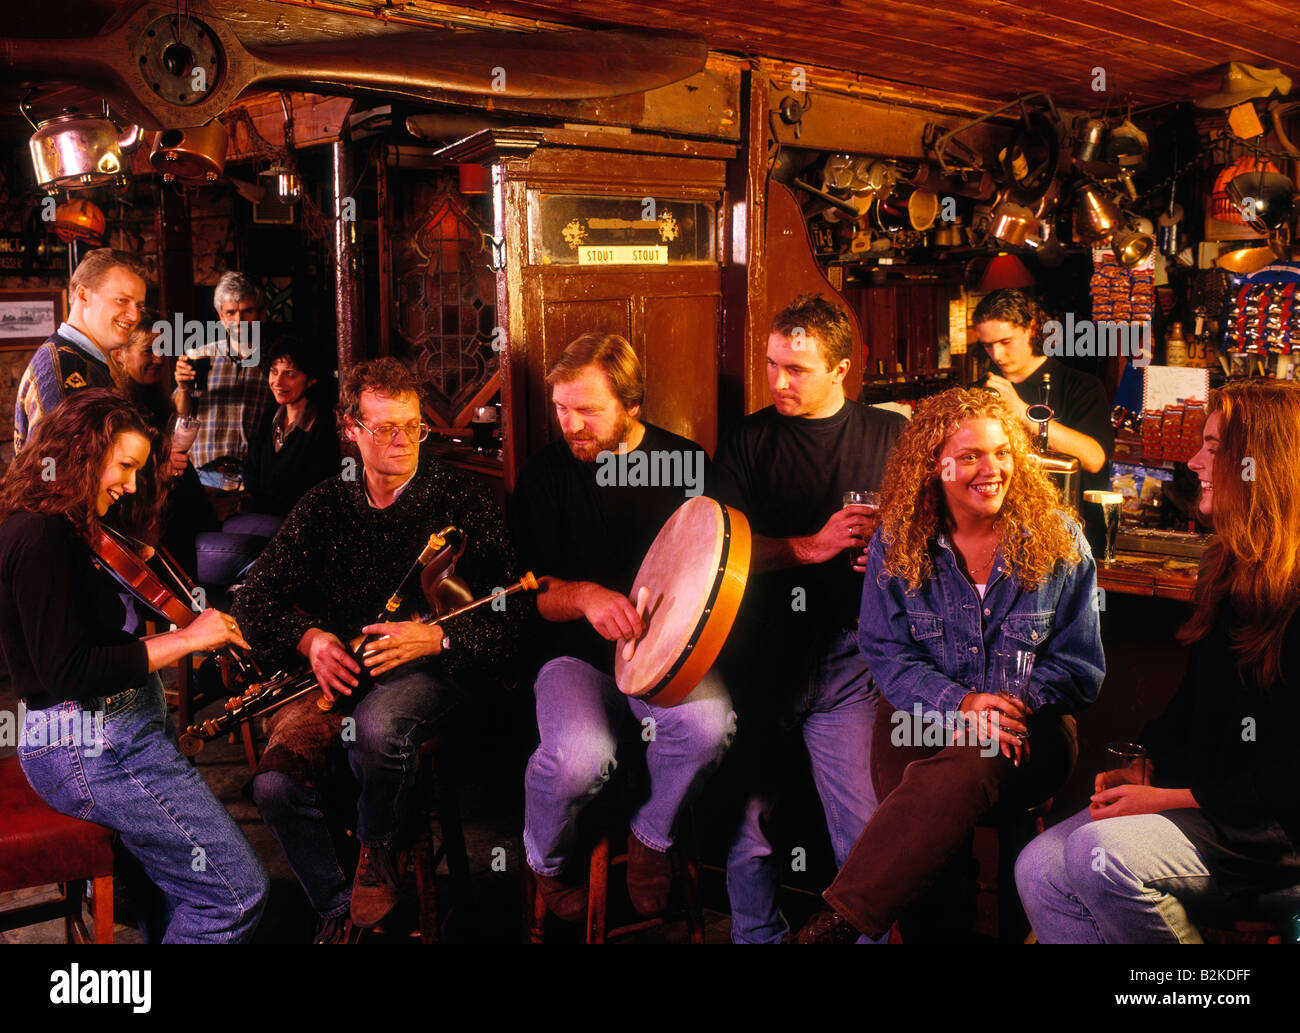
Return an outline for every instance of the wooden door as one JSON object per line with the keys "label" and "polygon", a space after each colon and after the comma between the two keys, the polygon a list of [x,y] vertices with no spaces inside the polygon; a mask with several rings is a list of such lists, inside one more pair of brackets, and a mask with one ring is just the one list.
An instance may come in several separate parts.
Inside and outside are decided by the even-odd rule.
{"label": "wooden door", "polygon": [[[497,166],[498,223],[507,265],[499,280],[498,297],[509,339],[506,386],[508,443],[506,448],[507,488],[529,456],[558,434],[544,379],[547,370],[570,341],[586,331],[597,330],[626,336],[643,363],[647,380],[643,419],[691,439],[712,453],[717,445],[719,361],[723,323],[719,230],[725,171],[723,161],[692,157],[618,153],[540,147],[525,160],[507,161]],[[538,249],[538,205],[543,194],[579,197],[654,198],[663,203],[703,203],[710,214],[712,242],[706,259],[655,265],[610,265],[549,264]]]}

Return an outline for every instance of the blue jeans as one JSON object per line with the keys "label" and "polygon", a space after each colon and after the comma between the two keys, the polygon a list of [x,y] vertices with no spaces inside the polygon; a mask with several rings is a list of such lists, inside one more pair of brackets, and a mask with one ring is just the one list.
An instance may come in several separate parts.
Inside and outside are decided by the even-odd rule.
{"label": "blue jeans", "polygon": [[[459,685],[420,666],[404,666],[384,677],[360,700],[345,721],[340,740],[348,764],[360,787],[356,826],[358,842],[366,846],[388,846],[398,832],[408,808],[418,769],[418,749],[467,697]],[[350,903],[351,879],[343,873],[327,821],[326,804],[320,789],[326,764],[324,756],[313,756],[307,763],[316,786],[304,785],[280,771],[259,770],[254,779],[254,799],[316,911],[322,915],[342,914]],[[274,729],[266,753],[299,731],[288,720]],[[314,705],[299,708],[302,721],[327,720]]]}
{"label": "blue jeans", "polygon": [[[809,754],[814,781],[822,802],[837,867],[842,866],[877,805],[870,764],[872,733],[879,696],[857,645],[856,628],[839,633],[829,648],[818,658],[805,687],[778,716],[778,743],[800,733]],[[746,775],[750,783],[746,791],[737,832],[728,852],[726,881],[732,912],[732,938],[734,943],[779,943],[789,927],[776,905],[784,859],[775,858],[767,827],[781,787],[762,784],[762,757]]]}
{"label": "blue jeans", "polygon": [[[70,701],[44,710],[28,711],[18,753],[25,775],[35,791],[56,811],[113,828],[168,900],[163,943],[231,943],[250,939],[266,902],[267,878],[254,852],[225,808],[213,795],[194,767],[180,755],[158,677],[152,675],[144,686],[83,703]],[[85,735],[102,714],[102,734]]]}
{"label": "blue jeans", "polygon": [[232,517],[224,522],[220,532],[198,532],[195,542],[197,567],[197,580],[200,584],[224,587],[239,582],[247,569],[261,555],[269,541],[276,534],[284,518],[275,515],[250,513]]}
{"label": "blue jeans", "polygon": [[728,749],[736,731],[736,716],[722,680],[711,670],[684,703],[665,709],[622,694],[612,678],[584,661],[563,656],[545,664],[534,683],[540,743],[526,766],[524,841],[527,862],[534,871],[545,876],[557,876],[572,854],[576,819],[584,806],[598,794],[616,767],[617,732],[630,713],[643,728],[650,787],[648,796],[631,817],[629,829],[646,846],[665,853],[673,844],[676,819],[682,808],[693,800]]}
{"label": "blue jeans", "polygon": [[1174,823],[1159,813],[1091,820],[1086,809],[1044,832],[1023,850],[1016,862],[1016,883],[1027,914],[1040,943],[1201,943],[1201,936],[1188,917],[1187,904],[1219,908],[1225,903],[1223,894],[1195,848]]}

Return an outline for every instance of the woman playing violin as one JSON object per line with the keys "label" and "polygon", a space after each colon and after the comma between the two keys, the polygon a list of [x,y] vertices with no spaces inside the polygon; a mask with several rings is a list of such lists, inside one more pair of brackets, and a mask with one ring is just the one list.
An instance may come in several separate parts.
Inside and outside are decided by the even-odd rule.
{"label": "woman playing violin", "polygon": [[17,694],[27,707],[18,753],[25,775],[35,791],[55,810],[113,828],[166,898],[160,914],[145,922],[147,936],[169,942],[237,942],[250,938],[263,908],[267,885],[260,862],[230,816],[178,750],[156,671],[188,654],[233,644],[247,647],[233,617],[207,609],[184,628],[140,639],[122,630],[125,613],[116,585],[91,551],[110,515],[121,533],[145,539],[155,530],[159,501],[148,487],[159,480],[142,476],[149,463],[154,433],[141,410],[106,390],[84,390],[70,397],[38,424],[33,436],[0,481],[0,644]]}

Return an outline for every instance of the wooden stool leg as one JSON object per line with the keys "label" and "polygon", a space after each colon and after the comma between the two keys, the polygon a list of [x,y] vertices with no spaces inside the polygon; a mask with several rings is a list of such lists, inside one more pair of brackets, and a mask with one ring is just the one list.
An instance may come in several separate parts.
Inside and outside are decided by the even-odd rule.
{"label": "wooden stool leg", "polygon": [[85,880],[74,880],[60,886],[64,900],[65,942],[69,944],[85,944],[91,942],[91,937],[84,923],[82,908],[85,890]]}
{"label": "wooden stool leg", "polygon": [[259,762],[259,758],[253,732],[252,722],[244,722],[241,726],[241,736],[247,765],[251,771],[255,771]]}
{"label": "wooden stool leg", "polygon": [[94,879],[92,885],[93,897],[92,901],[95,944],[112,944],[114,940],[114,916],[113,877],[109,875]]}
{"label": "wooden stool leg", "polygon": [[678,860],[682,883],[683,903],[690,941],[694,944],[704,944],[704,928],[703,913],[700,899],[698,879],[698,867],[694,857],[680,854]]}
{"label": "wooden stool leg", "polygon": [[608,882],[611,851],[609,837],[603,834],[591,852],[587,936],[587,944],[605,944],[606,924],[606,911],[608,896]]}
{"label": "wooden stool leg", "polygon": [[432,944],[439,942],[439,926],[437,906],[435,862],[431,839],[433,831],[429,830],[421,834],[412,849],[412,860],[416,876],[420,937],[422,944]]}
{"label": "wooden stool leg", "polygon": [[442,834],[442,848],[457,895],[464,899],[471,885],[466,843],[456,788],[449,771],[444,767],[436,781],[438,818]]}
{"label": "wooden stool leg", "polygon": [[531,943],[536,944],[544,943],[545,920],[547,912],[546,905],[540,889],[540,885],[531,869],[525,863],[525,888],[531,888],[530,903],[531,920],[529,928],[529,938]]}

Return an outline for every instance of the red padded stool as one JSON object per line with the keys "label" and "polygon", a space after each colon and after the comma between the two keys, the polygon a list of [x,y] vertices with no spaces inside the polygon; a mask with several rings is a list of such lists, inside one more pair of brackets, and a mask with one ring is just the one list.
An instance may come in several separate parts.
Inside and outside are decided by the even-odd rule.
{"label": "red padded stool", "polygon": [[[56,900],[0,911],[0,932],[63,916],[68,943],[113,943],[113,831],[103,826],[65,816],[53,810],[30,788],[16,756],[0,760],[0,815],[5,816],[0,826],[0,893],[57,883],[62,884],[63,895]],[[93,880],[93,918],[95,930],[93,941],[84,923],[81,906],[85,880]]]}

